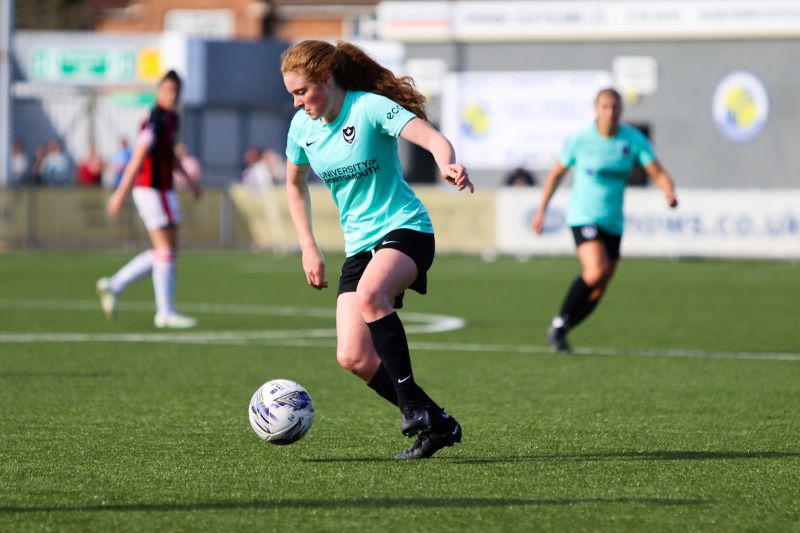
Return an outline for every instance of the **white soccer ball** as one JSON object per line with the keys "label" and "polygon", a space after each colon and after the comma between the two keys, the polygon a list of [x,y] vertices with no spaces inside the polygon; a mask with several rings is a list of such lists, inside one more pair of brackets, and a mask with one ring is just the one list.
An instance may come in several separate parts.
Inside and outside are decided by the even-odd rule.
{"label": "white soccer ball", "polygon": [[260,438],[273,444],[283,445],[293,443],[304,437],[312,425],[314,414],[314,409],[311,397],[305,388],[293,381],[284,379],[277,379],[264,383],[252,396],[249,407],[249,420],[253,429]]}

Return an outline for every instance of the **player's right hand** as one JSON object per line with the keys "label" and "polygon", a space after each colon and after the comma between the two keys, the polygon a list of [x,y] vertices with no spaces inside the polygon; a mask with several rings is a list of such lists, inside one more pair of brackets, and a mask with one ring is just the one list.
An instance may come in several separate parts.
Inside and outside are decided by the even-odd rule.
{"label": "player's right hand", "polygon": [[106,209],[108,214],[113,217],[117,216],[121,211],[124,205],[125,201],[125,197],[115,192],[109,199],[107,203]]}
{"label": "player's right hand", "polygon": [[302,253],[302,262],[304,271],[309,285],[317,290],[321,290],[328,287],[328,283],[325,276],[325,265],[324,258],[319,250],[308,251]]}

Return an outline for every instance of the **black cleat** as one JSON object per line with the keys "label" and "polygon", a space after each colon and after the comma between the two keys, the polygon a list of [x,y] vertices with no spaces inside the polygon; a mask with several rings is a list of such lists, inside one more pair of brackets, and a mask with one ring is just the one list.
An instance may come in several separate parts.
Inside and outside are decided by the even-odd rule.
{"label": "black cleat", "polygon": [[566,335],[567,331],[563,328],[557,328],[552,326],[548,329],[547,336],[547,341],[553,351],[559,353],[570,353],[572,350],[566,339]]}
{"label": "black cleat", "polygon": [[405,408],[400,410],[402,415],[401,432],[406,436],[413,436],[419,433],[430,429],[430,417],[428,411],[424,409]]}
{"label": "black cleat", "polygon": [[445,447],[450,447],[462,441],[462,429],[459,423],[455,419],[451,418],[452,423],[448,429],[443,433],[436,433],[432,430],[424,431],[420,433],[412,446],[396,455],[394,459],[401,460],[416,460],[429,458],[436,452]]}

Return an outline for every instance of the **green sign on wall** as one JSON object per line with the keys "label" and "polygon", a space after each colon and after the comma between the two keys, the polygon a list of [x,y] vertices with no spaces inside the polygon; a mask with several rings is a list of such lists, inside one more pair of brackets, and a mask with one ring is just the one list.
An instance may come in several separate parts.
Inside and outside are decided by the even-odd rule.
{"label": "green sign on wall", "polygon": [[137,72],[136,67],[136,54],[135,50],[113,49],[99,49],[77,48],[70,49],[50,48],[41,48],[34,51],[31,57],[31,75],[33,79],[45,81],[80,82],[123,82],[135,80]]}

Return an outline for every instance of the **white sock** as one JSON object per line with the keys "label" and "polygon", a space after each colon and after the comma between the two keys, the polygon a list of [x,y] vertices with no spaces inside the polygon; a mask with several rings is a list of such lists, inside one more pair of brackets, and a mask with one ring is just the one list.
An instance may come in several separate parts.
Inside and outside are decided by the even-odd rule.
{"label": "white sock", "polygon": [[109,289],[116,294],[120,293],[131,283],[150,273],[153,267],[153,250],[146,250],[133,258],[109,279]]}
{"label": "white sock", "polygon": [[175,261],[175,254],[170,252],[163,252],[155,251],[154,256],[152,272],[157,314],[162,315],[166,315],[174,313],[174,295],[176,282]]}

